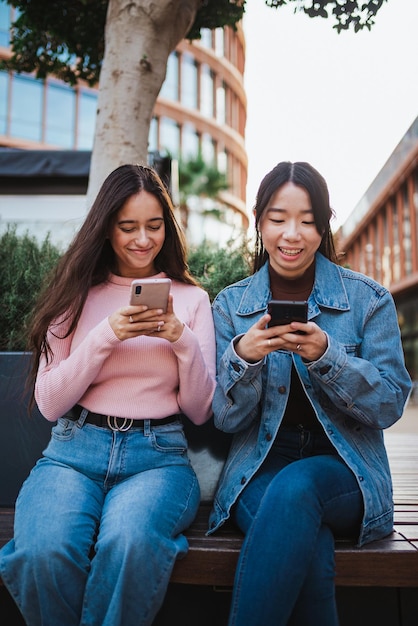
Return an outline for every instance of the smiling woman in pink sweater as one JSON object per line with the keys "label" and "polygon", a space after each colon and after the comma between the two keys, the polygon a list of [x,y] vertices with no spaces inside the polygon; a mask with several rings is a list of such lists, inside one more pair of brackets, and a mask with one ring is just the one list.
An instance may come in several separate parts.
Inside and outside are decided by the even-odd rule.
{"label": "smiling woman in pink sweater", "polygon": [[[201,497],[197,478],[190,464],[182,422],[186,418],[199,425],[211,418],[211,404],[215,383],[215,343],[209,297],[187,270],[185,241],[175,219],[171,199],[157,174],[149,167],[124,164],[108,175],[85,221],[40,297],[30,334],[33,362],[32,375],[34,399],[45,418],[55,422],[48,447],[23,485],[16,504],[14,539],[0,551],[0,574],[29,626],[145,626],[151,624],[163,601],[174,561],[187,552],[187,542],[182,532],[192,523]],[[171,278],[171,287],[167,311],[129,304],[130,285],[134,278]]]}

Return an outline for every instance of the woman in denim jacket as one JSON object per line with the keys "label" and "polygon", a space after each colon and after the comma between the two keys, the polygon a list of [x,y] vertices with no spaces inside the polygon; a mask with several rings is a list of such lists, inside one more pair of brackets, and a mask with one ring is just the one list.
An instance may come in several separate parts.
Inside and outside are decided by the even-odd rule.
{"label": "woman in denim jacket", "polygon": [[[231,447],[216,493],[208,533],[215,532],[231,515],[245,535],[235,579],[229,626],[336,626],[338,622],[335,594],[334,535],[355,536],[359,546],[392,532],[393,510],[391,477],[382,431],[400,419],[412,384],[405,366],[395,306],[390,292],[370,278],[337,265],[330,225],[332,214],[327,186],[322,176],[308,163],[281,162],[265,176],[259,188],[254,209],[257,239],[253,275],[220,291],[213,304],[217,349],[217,384],[213,404],[216,427],[233,435]],[[308,300],[308,322],[268,327],[267,305],[270,299]]]}

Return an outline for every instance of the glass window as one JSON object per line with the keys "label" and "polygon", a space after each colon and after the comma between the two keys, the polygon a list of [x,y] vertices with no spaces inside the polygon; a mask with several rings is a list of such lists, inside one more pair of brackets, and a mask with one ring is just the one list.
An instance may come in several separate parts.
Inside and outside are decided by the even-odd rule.
{"label": "glass window", "polygon": [[218,153],[217,158],[217,167],[220,172],[224,174],[228,173],[227,172],[227,164],[228,160],[227,157],[227,153],[224,151]]}
{"label": "glass window", "polygon": [[216,161],[216,154],[214,141],[210,134],[204,133],[202,136],[202,143],[201,147],[202,155],[204,162],[210,164],[214,164]]}
{"label": "glass window", "polygon": [[399,228],[399,216],[398,214],[396,196],[393,201],[392,217],[393,223],[392,222],[393,230],[393,281],[399,281],[401,277],[400,258]]}
{"label": "glass window", "polygon": [[164,82],[160,91],[160,96],[167,99],[174,101],[178,101],[179,97],[179,74],[178,67],[179,61],[177,52],[173,52],[169,55],[167,65],[166,76]]}
{"label": "glass window", "polygon": [[191,123],[185,123],[182,129],[182,155],[183,159],[190,159],[194,158],[198,156],[199,148],[199,138],[195,128]]}
{"label": "glass window", "polygon": [[149,133],[148,144],[148,150],[152,152],[157,151],[158,151],[158,120],[155,116],[151,120]]}
{"label": "glass window", "polygon": [[216,91],[216,119],[219,124],[225,124],[226,118],[226,92],[224,86],[219,86]]}
{"label": "glass window", "polygon": [[197,86],[198,82],[197,65],[194,59],[191,55],[184,53],[182,56],[182,65],[181,88],[181,102],[186,107],[196,109],[197,107]]}
{"label": "glass window", "polygon": [[4,2],[0,1],[0,46],[9,47],[10,43],[10,36],[9,32],[10,28],[10,17],[11,7]]}
{"label": "glass window", "polygon": [[201,87],[200,110],[203,115],[209,118],[213,118],[214,112],[214,78],[213,73],[208,65],[204,64],[201,69]]}
{"label": "glass window", "polygon": [[382,277],[383,285],[388,288],[392,280],[391,265],[391,252],[389,236],[388,209],[387,209],[386,205],[382,213],[383,225],[383,241],[382,264]]}
{"label": "glass window", "polygon": [[374,242],[374,259],[375,279],[380,282],[382,281],[382,275],[381,271],[382,265],[382,253],[380,247],[380,235],[379,226],[380,222],[377,218],[373,223],[372,230],[373,228]]}
{"label": "glass window", "polygon": [[212,48],[212,32],[210,29],[206,28],[202,28],[200,32],[201,34],[201,38],[199,41],[200,45],[203,47],[210,49]]}
{"label": "glass window", "polygon": [[160,135],[162,139],[162,145],[160,149],[165,151],[173,157],[179,157],[180,137],[180,130],[178,125],[175,121],[165,117],[160,118]]}
{"label": "glass window", "polygon": [[11,117],[10,136],[38,141],[42,141],[42,111],[44,83],[31,77],[23,75],[14,75],[12,85],[12,98],[10,110]]}
{"label": "glass window", "polygon": [[68,86],[62,84],[48,83],[47,98],[46,127],[45,140],[47,143],[54,144],[63,148],[74,148],[75,108],[75,91]]}
{"label": "glass window", "polygon": [[217,28],[215,31],[215,54],[219,57],[223,57],[224,55],[225,50],[224,41],[224,32],[222,28]]}
{"label": "glass window", "polygon": [[404,183],[402,190],[403,219],[403,245],[405,257],[404,262],[405,269],[405,273],[407,276],[411,274],[413,270],[412,259],[412,249],[410,211],[408,193],[408,188],[407,183]]}
{"label": "glass window", "polygon": [[8,83],[9,77],[7,73],[0,71],[0,134],[7,134],[7,112],[8,90]]}
{"label": "glass window", "polygon": [[96,122],[97,95],[94,93],[81,90],[79,93],[78,124],[77,149],[92,149]]}
{"label": "glass window", "polygon": [[418,170],[416,169],[414,173],[413,180],[412,206],[411,213],[415,210],[415,226],[416,224],[415,232],[411,235],[415,240],[417,248],[418,246]]}

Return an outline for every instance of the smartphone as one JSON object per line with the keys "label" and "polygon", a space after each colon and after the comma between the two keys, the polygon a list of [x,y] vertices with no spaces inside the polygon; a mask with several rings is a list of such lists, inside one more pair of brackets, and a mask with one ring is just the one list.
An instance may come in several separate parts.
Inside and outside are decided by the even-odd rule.
{"label": "smartphone", "polygon": [[167,278],[149,278],[145,279],[136,279],[131,282],[130,305],[145,305],[152,309],[162,309],[165,314],[167,310],[168,297],[171,286],[171,279]]}
{"label": "smartphone", "polygon": [[[271,320],[268,324],[268,327],[279,325],[284,325],[289,324],[293,321],[307,323],[308,305],[307,301],[275,300],[271,300],[268,304],[268,312],[271,316]],[[303,333],[303,331],[298,331],[296,332]]]}

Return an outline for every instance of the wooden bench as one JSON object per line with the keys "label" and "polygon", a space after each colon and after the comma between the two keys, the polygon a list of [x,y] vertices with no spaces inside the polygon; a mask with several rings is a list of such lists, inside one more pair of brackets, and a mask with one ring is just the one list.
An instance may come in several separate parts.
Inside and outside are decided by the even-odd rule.
{"label": "wooden bench", "polygon": [[[358,548],[351,541],[339,539],[336,543],[336,585],[341,586],[394,587],[418,587],[418,435],[408,435],[387,433],[386,438],[394,484],[395,517],[394,532],[387,537]],[[186,557],[176,563],[172,576],[172,582],[193,585],[232,586],[238,557],[242,541],[242,536],[235,526],[229,523],[210,537],[205,536],[210,507],[209,503],[202,503],[196,520],[186,534],[188,538],[190,547]]]}
{"label": "wooden bench", "polygon": [[[393,433],[387,433],[386,438],[394,484],[395,517],[394,532],[387,537],[357,549],[352,541],[338,540],[336,544],[336,586],[414,588],[418,587],[418,435],[408,435]],[[232,587],[236,565],[242,541],[242,535],[232,523],[228,523],[213,535],[205,536],[211,503],[202,501],[197,517],[186,534],[189,541],[189,553],[176,563],[171,578],[171,582],[187,585],[201,585],[219,588],[224,587]],[[4,545],[12,536],[13,530],[14,508],[0,508],[0,546]],[[203,485],[203,495],[213,490],[213,484]],[[216,463],[216,459],[213,458],[205,461]],[[211,478],[216,481],[216,475]]]}

